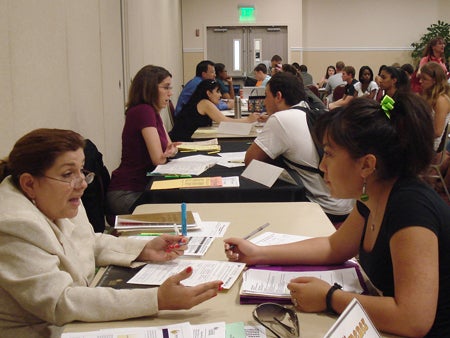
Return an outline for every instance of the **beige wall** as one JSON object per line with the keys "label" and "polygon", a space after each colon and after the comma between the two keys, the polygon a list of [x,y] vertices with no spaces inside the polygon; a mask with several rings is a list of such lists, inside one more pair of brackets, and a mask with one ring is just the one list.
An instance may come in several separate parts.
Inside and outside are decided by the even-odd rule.
{"label": "beige wall", "polygon": [[[106,165],[110,171],[119,164],[121,149],[121,136],[124,119],[124,96],[131,77],[145,64],[156,64],[167,68],[174,76],[175,95],[182,84],[181,13],[180,0],[164,0],[164,6],[157,0],[61,0],[0,0],[0,159],[7,155],[18,138],[30,130],[40,127],[63,128],[72,129],[91,139],[103,154]],[[124,16],[124,36],[126,49],[122,50],[122,11]]]}

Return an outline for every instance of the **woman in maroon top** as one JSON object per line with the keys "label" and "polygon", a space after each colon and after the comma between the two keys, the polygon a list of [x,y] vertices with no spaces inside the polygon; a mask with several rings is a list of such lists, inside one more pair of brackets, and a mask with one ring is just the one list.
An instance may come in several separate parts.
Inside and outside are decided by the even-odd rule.
{"label": "woman in maroon top", "polygon": [[146,173],[154,169],[157,165],[166,163],[168,158],[174,156],[177,152],[177,143],[172,143],[161,118],[160,111],[167,106],[172,95],[171,74],[164,68],[147,64],[137,73],[130,86],[126,108],[126,119],[122,134],[122,151],[121,162],[118,168],[112,172],[111,180],[107,195],[108,211],[114,214],[127,214],[133,212],[132,207],[144,190],[147,182]]}

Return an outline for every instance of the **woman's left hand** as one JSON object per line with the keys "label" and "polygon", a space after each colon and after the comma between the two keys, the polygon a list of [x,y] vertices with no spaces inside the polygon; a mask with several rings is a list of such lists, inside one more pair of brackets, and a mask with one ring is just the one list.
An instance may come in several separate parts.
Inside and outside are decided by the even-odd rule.
{"label": "woman's left hand", "polygon": [[322,312],[326,310],[326,295],[331,286],[330,284],[320,279],[313,277],[298,277],[293,279],[288,283],[287,287],[290,291],[291,296],[291,300],[297,310],[305,312]]}
{"label": "woman's left hand", "polygon": [[163,234],[157,237],[147,243],[140,254],[136,260],[139,261],[154,261],[159,262],[172,260],[184,254],[184,252],[187,248],[188,239],[180,235],[173,235]]}

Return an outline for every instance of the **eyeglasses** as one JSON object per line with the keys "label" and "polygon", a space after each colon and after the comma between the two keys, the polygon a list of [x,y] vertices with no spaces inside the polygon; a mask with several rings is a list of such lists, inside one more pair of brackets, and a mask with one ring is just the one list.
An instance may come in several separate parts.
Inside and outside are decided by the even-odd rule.
{"label": "eyeglasses", "polygon": [[278,338],[285,337],[299,337],[300,335],[298,318],[296,312],[293,310],[275,303],[262,303],[253,310],[253,318],[270,331]]}
{"label": "eyeglasses", "polygon": [[81,172],[82,176],[73,177],[73,178],[65,180],[44,175],[42,175],[46,178],[61,182],[67,183],[70,184],[71,188],[80,188],[84,180],[88,184],[89,184],[93,182],[95,175],[95,173],[83,169]]}

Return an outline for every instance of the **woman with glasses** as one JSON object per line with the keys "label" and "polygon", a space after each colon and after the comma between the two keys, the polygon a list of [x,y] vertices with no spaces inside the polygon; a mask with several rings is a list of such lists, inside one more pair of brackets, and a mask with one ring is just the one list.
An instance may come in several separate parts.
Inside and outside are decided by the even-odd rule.
{"label": "woman with glasses", "polygon": [[132,212],[135,203],[142,194],[148,182],[146,173],[155,169],[157,165],[166,163],[168,159],[177,153],[177,143],[172,142],[165,128],[160,114],[161,110],[168,106],[172,92],[172,76],[166,69],[157,66],[147,65],[138,72],[132,81],[128,94],[125,123],[122,134],[122,153],[120,166],[112,172],[111,179],[106,198],[110,214],[128,214]]}
{"label": "woman with glasses", "polygon": [[78,320],[87,322],[117,320],[152,315],[163,309],[188,309],[216,295],[222,284],[218,281],[187,288],[181,285],[180,281],[189,277],[193,271],[191,267],[167,279],[159,288],[119,290],[106,287],[89,288],[94,276],[96,267],[111,264],[126,266],[136,265],[146,261],[169,261],[183,254],[187,241],[185,237],[177,235],[163,235],[147,241],[116,237],[104,234],[94,233],[81,202],[81,196],[94,175],[83,170],[84,160],[84,139],[74,131],[54,129],[37,129],[27,134],[17,141],[8,158],[0,162],[0,255],[1,259],[0,280],[0,336],[4,338],[13,337],[59,337],[65,323]]}
{"label": "woman with glasses", "polygon": [[249,123],[256,122],[261,115],[257,113],[253,113],[246,117],[237,119],[226,117],[217,107],[222,95],[220,91],[220,86],[218,82],[214,80],[203,80],[197,87],[190,99],[183,107],[179,114],[175,118],[174,125],[169,134],[171,139],[175,141],[191,141],[191,138],[196,129],[200,127],[210,126],[213,121],[218,123],[222,121],[235,122],[245,122]]}
{"label": "woman with glasses", "polygon": [[316,123],[315,136],[323,144],[324,154],[320,167],[332,196],[338,198],[351,198],[356,200],[356,206],[337,231],[327,237],[320,237],[289,244],[269,246],[258,246],[240,238],[225,239],[225,248],[228,259],[249,264],[322,265],[340,264],[356,256],[372,283],[380,292],[380,296],[362,295],[341,290],[339,285],[332,286],[323,280],[311,277],[299,277],[290,281],[287,286],[291,293],[291,299],[297,310],[308,312],[319,312],[342,313],[354,297],[360,302],[375,325],[379,330],[405,337],[450,337],[450,254],[450,206],[429,186],[418,177],[429,165],[434,155],[433,146],[434,131],[430,108],[422,98],[411,92],[397,92],[395,101],[386,97],[381,104],[367,98],[355,98],[345,107],[323,114]]}

